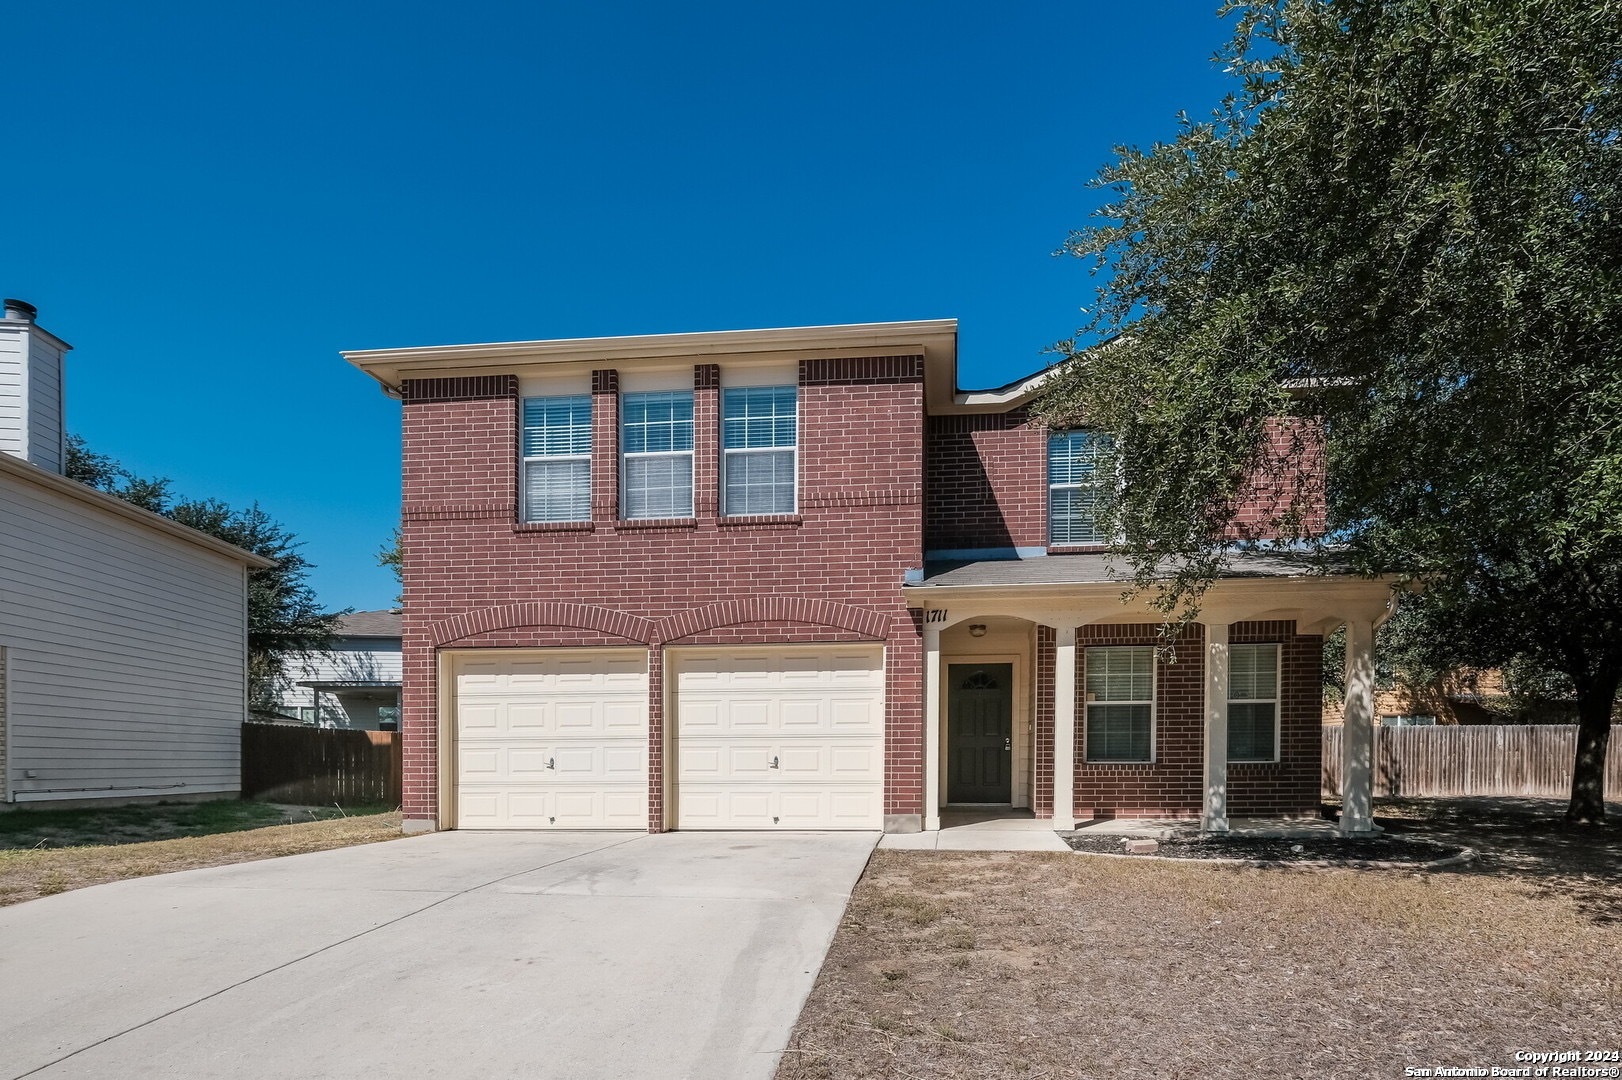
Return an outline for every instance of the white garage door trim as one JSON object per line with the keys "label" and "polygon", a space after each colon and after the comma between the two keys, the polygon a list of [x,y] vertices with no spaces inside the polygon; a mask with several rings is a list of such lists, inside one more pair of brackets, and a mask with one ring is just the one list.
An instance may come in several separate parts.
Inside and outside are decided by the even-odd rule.
{"label": "white garage door trim", "polygon": [[673,648],[666,653],[667,824],[679,829],[880,830],[884,824],[885,649],[880,642]]}
{"label": "white garage door trim", "polygon": [[442,826],[469,829],[646,829],[648,800],[648,650],[637,646],[593,649],[463,650],[442,654],[441,669],[442,722],[440,787]]}

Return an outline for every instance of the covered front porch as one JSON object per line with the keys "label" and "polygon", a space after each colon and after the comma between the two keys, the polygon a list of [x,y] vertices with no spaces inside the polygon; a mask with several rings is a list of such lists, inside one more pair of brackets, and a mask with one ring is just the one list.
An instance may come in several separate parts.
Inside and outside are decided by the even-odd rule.
{"label": "covered front porch", "polygon": [[[1123,600],[1125,581],[1103,555],[1071,555],[1022,560],[931,565],[921,583],[906,587],[908,604],[923,610],[925,711],[923,832],[941,834],[947,808],[965,806],[1030,811],[1032,830],[1067,831],[1083,820],[1196,817],[1204,832],[1227,833],[1236,817],[1316,817],[1321,746],[1322,635],[1346,626],[1345,798],[1338,831],[1348,837],[1372,833],[1373,634],[1393,608],[1390,582],[1317,573],[1286,557],[1243,556],[1204,594],[1197,620],[1166,650],[1157,650],[1160,617],[1142,596]],[[1230,713],[1236,730],[1230,754]]]}

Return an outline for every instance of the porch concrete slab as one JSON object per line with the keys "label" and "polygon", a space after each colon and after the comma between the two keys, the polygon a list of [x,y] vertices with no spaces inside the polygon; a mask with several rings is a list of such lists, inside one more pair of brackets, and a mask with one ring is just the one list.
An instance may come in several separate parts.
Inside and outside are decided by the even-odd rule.
{"label": "porch concrete slab", "polygon": [[877,834],[702,834],[441,833],[361,847],[93,887],[0,910],[0,1078],[295,1076],[312,1080],[356,1076],[625,1078],[736,1077],[769,1080]]}
{"label": "porch concrete slab", "polygon": [[1044,831],[1018,830],[942,830],[938,835],[937,850],[970,851],[1054,851],[1069,852],[1069,848],[1052,829],[1050,821]]}
{"label": "porch concrete slab", "polygon": [[960,824],[949,822],[943,817],[941,832],[959,833],[970,832],[1054,832],[1054,824],[1051,818],[1041,819],[1030,817],[1003,817],[967,822]]}
{"label": "porch concrete slab", "polygon": [[1070,851],[1068,847],[1051,828],[1051,822],[1043,822],[1043,829],[1007,829],[995,830],[956,828],[910,834],[887,834],[880,840],[879,847],[885,850],[1019,851]]}

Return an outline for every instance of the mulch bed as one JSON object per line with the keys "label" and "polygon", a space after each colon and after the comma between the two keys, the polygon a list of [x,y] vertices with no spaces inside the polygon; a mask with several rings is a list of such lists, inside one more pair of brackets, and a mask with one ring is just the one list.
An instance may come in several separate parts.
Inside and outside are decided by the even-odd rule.
{"label": "mulch bed", "polygon": [[[1324,836],[1285,838],[1195,836],[1160,839],[1155,855],[1168,858],[1195,860],[1238,860],[1263,863],[1305,863],[1353,866],[1382,863],[1423,865],[1460,855],[1464,848],[1417,840],[1382,837],[1346,839]],[[1069,833],[1060,836],[1075,852],[1125,855],[1124,837]]]}

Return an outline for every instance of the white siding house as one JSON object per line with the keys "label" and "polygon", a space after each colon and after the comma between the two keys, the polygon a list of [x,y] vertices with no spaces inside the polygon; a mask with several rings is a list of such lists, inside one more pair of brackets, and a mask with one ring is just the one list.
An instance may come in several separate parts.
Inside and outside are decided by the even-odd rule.
{"label": "white siding house", "polygon": [[397,728],[402,680],[401,617],[399,610],[353,612],[338,619],[331,648],[290,660],[287,675],[278,688],[277,709],[283,715],[324,727],[376,730]]}
{"label": "white siding house", "polygon": [[[235,793],[240,787],[240,726],[246,716],[247,573],[250,567],[271,565],[264,559],[67,479],[62,470],[61,361],[67,346],[33,325],[31,308],[9,300],[0,324],[0,799],[9,804]],[[21,386],[23,407],[3,395],[10,386]]]}

